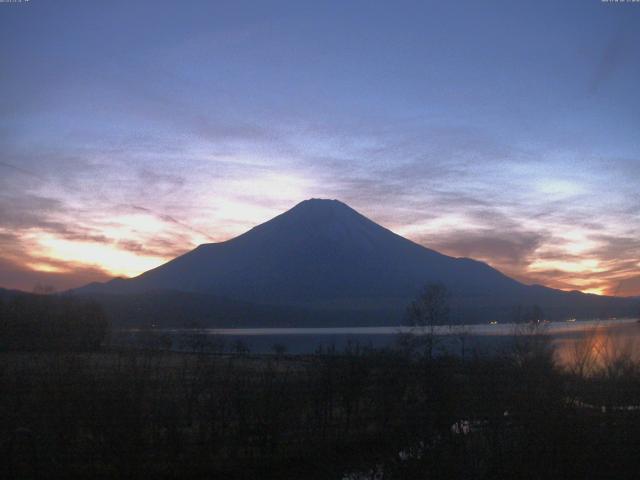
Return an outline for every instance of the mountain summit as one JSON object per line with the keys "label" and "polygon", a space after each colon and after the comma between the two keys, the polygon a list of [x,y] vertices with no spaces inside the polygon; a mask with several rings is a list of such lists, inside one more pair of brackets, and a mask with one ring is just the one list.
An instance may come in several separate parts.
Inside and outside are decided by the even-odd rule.
{"label": "mountain summit", "polygon": [[446,283],[452,290],[479,293],[488,289],[513,288],[521,285],[482,263],[443,255],[414,243],[373,222],[338,200],[311,199],[301,202],[286,212],[228,241],[203,245],[161,266],[132,279],[115,281],[96,287],[108,291],[127,293],[157,290],[178,290],[212,294],[238,300],[274,304],[299,304],[365,303],[369,300],[377,304],[393,299],[409,299],[426,283],[436,281]]}
{"label": "mountain summit", "polygon": [[366,311],[376,315],[398,317],[409,302],[425,284],[437,282],[447,285],[458,308],[477,313],[482,309],[501,310],[503,319],[508,310],[518,304],[542,303],[552,304],[575,295],[538,286],[527,286],[507,277],[484,263],[465,258],[453,258],[416,244],[375,223],[340,201],[334,200],[310,199],[237,237],[224,242],[205,244],[156,268],[130,279],[118,279],[102,284],[93,284],[77,291],[83,293],[141,294],[147,292],[178,291],[255,304],[317,309]]}

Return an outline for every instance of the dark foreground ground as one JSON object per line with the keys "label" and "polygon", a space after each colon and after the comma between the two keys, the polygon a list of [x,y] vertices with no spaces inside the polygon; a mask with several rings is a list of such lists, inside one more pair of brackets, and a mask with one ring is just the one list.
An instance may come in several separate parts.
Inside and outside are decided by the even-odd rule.
{"label": "dark foreground ground", "polygon": [[640,368],[620,356],[593,370],[581,364],[571,371],[555,368],[546,340],[531,336],[503,354],[488,358],[429,358],[421,345],[379,351],[352,349],[340,355],[324,353],[309,356],[184,354],[158,351],[116,351],[97,353],[0,353],[0,478],[147,478],[291,479],[572,478],[637,478],[640,461],[640,410],[629,408],[640,403]]}

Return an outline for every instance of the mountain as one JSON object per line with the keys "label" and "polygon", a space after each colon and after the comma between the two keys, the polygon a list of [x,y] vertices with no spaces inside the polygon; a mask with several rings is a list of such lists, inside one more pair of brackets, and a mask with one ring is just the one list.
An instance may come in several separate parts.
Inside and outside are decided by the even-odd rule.
{"label": "mountain", "polygon": [[77,294],[112,296],[143,298],[179,298],[182,305],[202,304],[195,317],[204,318],[224,302],[227,313],[245,308],[247,304],[257,306],[249,322],[261,326],[260,310],[278,308],[283,316],[282,323],[295,324],[292,318],[311,318],[313,323],[325,324],[322,320],[350,315],[375,324],[398,323],[405,307],[425,284],[435,282],[444,283],[450,289],[455,314],[471,321],[480,321],[497,316],[504,321],[516,305],[537,303],[554,315],[600,315],[603,308],[625,309],[627,304],[617,299],[555,290],[539,286],[528,286],[508,277],[484,263],[465,258],[453,258],[416,244],[371,221],[343,203],[336,200],[311,199],[231,240],[203,245],[156,268],[130,279],[116,279],[103,284],[92,284],[77,290]]}
{"label": "mountain", "polygon": [[25,294],[26,294],[26,292],[18,291],[20,290],[7,289],[0,287],[0,299],[10,298],[16,295]]}

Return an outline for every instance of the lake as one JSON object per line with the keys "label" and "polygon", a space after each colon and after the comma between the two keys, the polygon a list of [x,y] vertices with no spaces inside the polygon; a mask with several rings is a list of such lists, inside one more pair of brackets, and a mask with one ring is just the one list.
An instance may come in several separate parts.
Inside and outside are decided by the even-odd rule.
{"label": "lake", "polygon": [[[521,324],[490,324],[447,326],[438,326],[431,330],[412,327],[361,327],[315,328],[169,329],[157,329],[154,333],[167,334],[174,338],[174,348],[180,349],[178,339],[196,335],[224,344],[227,351],[240,341],[252,353],[273,353],[276,346],[290,354],[306,354],[329,349],[343,351],[350,346],[381,348],[392,346],[401,334],[412,333],[418,335],[431,332],[436,336],[439,351],[455,354],[462,352],[463,342],[465,355],[474,353],[482,355],[496,353],[508,348],[519,335],[538,334],[549,336],[556,352],[556,356],[561,365],[587,360],[600,362],[625,355],[640,361],[640,323],[635,319],[612,319],[569,322],[552,322],[533,327]],[[128,335],[142,333],[142,330],[127,330]]]}

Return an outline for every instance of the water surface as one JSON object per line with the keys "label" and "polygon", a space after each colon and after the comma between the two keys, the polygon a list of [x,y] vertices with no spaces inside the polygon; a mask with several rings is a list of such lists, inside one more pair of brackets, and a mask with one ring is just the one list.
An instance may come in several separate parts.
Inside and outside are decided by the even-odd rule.
{"label": "water surface", "polygon": [[[174,338],[174,347],[180,348],[180,339],[195,335],[206,338],[218,344],[220,349],[231,351],[240,343],[252,353],[271,353],[278,351],[293,354],[305,354],[328,350],[343,351],[348,348],[383,348],[395,345],[400,335],[410,333],[418,335],[431,333],[437,336],[438,351],[459,355],[492,354],[505,351],[522,335],[547,335],[555,349],[556,358],[561,365],[569,365],[578,362],[596,364],[602,364],[615,358],[626,358],[640,360],[640,323],[635,319],[610,319],[569,322],[552,322],[533,326],[520,324],[493,324],[442,326],[431,328],[400,327],[267,328],[173,329],[158,329],[153,332],[168,334]],[[128,330],[129,334],[141,331]]]}

